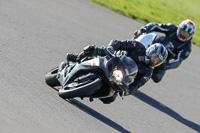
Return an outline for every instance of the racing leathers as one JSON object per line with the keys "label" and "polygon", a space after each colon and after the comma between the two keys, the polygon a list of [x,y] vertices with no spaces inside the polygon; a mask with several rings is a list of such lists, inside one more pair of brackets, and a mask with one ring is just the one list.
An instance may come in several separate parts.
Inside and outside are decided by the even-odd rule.
{"label": "racing leathers", "polygon": [[178,27],[175,25],[171,23],[157,24],[159,23],[150,23],[142,27],[134,33],[134,39],[135,39],[144,33],[157,32],[164,33],[168,40],[173,44],[173,48],[172,51],[174,55],[172,56],[169,55],[165,62],[161,65],[157,67],[153,70],[153,74],[152,77],[153,81],[157,83],[161,81],[167,69],[173,69],[179,67],[179,66],[183,60],[185,60],[190,55],[191,49],[192,44],[191,41],[192,38],[184,42],[185,41],[180,41],[177,36],[177,31]]}

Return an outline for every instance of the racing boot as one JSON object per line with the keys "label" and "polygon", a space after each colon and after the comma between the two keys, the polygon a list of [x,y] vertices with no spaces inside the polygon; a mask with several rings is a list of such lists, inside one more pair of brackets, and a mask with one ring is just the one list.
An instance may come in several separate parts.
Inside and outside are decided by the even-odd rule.
{"label": "racing boot", "polygon": [[67,53],[66,57],[67,61],[78,62],[85,57],[97,55],[104,56],[106,55],[105,49],[104,47],[100,48],[95,47],[95,45],[89,45],[85,47],[82,52],[77,55]]}
{"label": "racing boot", "polygon": [[75,54],[71,54],[67,53],[66,56],[67,61],[77,62],[79,60],[85,57],[85,56],[89,56],[94,52],[95,46],[93,45],[89,45],[85,47],[84,47],[83,51],[80,53],[76,55]]}
{"label": "racing boot", "polygon": [[75,62],[76,62],[77,58],[77,55],[67,53],[66,56],[67,61],[70,62],[68,61]]}

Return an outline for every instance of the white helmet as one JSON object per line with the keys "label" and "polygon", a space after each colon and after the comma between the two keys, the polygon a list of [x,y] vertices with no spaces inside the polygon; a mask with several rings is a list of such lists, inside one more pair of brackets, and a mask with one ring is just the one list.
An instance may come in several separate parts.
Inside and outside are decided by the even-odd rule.
{"label": "white helmet", "polygon": [[147,65],[148,63],[149,67],[156,67],[162,64],[166,59],[168,55],[168,53],[167,49],[164,47],[165,46],[159,43],[154,43],[156,44],[153,44],[149,47],[146,49],[145,61]]}
{"label": "white helmet", "polygon": [[192,21],[188,19],[183,21],[179,24],[179,26],[177,32],[177,36],[179,40],[183,41],[187,41],[188,40],[194,35],[196,28],[195,23]]}

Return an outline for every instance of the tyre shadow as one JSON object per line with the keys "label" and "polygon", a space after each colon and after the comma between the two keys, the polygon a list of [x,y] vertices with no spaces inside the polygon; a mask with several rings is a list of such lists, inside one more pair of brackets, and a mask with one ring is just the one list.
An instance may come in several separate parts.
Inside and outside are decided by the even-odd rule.
{"label": "tyre shadow", "polygon": [[88,114],[100,121],[116,130],[120,132],[127,133],[131,133],[131,132],[125,129],[121,126],[115,122],[103,115],[91,108],[82,103],[75,99],[66,99],[66,101],[78,108]]}
{"label": "tyre shadow", "polygon": [[[115,122],[111,120],[105,116],[101,114],[93,109],[84,104],[73,98],[69,99],[64,99],[68,102],[74,106],[78,108],[88,114],[102,122],[107,125],[120,132],[127,133],[131,133],[131,132],[125,129],[121,126]],[[54,90],[59,91],[59,88],[55,87],[52,87]]]}
{"label": "tyre shadow", "polygon": [[197,124],[191,121],[184,118],[176,112],[163,104],[156,100],[145,94],[140,91],[138,91],[132,96],[134,96],[147,104],[155,108],[171,117],[178,121],[186,126],[187,126],[192,129],[198,132],[200,132],[200,125]]}

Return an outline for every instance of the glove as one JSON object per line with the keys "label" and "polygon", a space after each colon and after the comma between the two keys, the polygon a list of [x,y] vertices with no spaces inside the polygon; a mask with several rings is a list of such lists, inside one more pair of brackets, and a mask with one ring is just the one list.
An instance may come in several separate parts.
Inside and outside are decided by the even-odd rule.
{"label": "glove", "polygon": [[84,46],[83,52],[84,56],[91,56],[93,53],[95,49],[95,45],[89,45],[85,47]]}
{"label": "glove", "polygon": [[108,46],[106,49],[106,53],[110,55],[110,54],[114,54],[114,50],[115,51],[113,47],[112,46]]}
{"label": "glove", "polygon": [[134,39],[138,38],[138,37],[144,33],[149,33],[143,28],[140,29],[135,31],[134,35]]}

